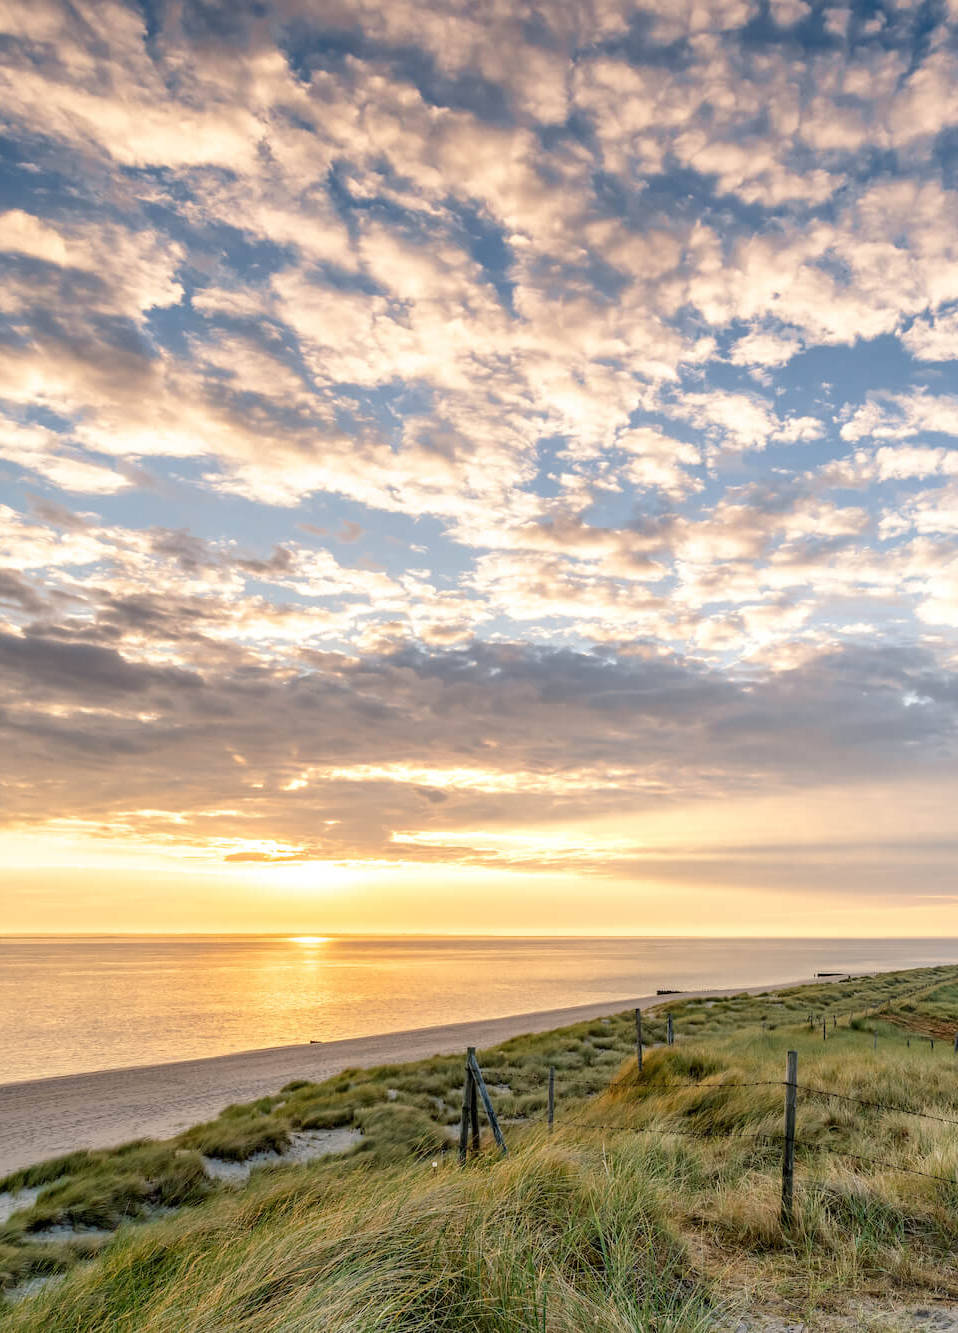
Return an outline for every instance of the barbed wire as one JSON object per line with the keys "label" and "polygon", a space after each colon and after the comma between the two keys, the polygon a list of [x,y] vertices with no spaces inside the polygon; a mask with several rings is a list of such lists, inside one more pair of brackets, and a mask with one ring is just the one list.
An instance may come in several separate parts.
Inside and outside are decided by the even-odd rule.
{"label": "barbed wire", "polygon": [[606,1132],[624,1132],[657,1135],[663,1137],[677,1136],[705,1140],[720,1138],[738,1141],[773,1143],[781,1143],[785,1136],[761,1133],[744,1133],[728,1130],[706,1130],[675,1126],[669,1127],[655,1126],[614,1125],[581,1120],[564,1120],[556,1128],[563,1129],[567,1126],[590,1129]]}
{"label": "barbed wire", "polygon": [[955,1126],[958,1126],[958,1119],[943,1116],[932,1113],[919,1111],[903,1106],[891,1103],[886,1103],[860,1098],[830,1090],[817,1088],[806,1085],[796,1084],[797,1090],[810,1095],[836,1099],[884,1111],[905,1114]]}
{"label": "barbed wire", "polygon": [[[563,1121],[559,1128],[571,1127],[588,1129],[604,1132],[619,1132],[649,1134],[665,1138],[675,1136],[706,1140],[723,1137],[733,1143],[747,1142],[768,1145],[778,1145],[784,1142],[785,1136],[781,1134],[757,1133],[752,1134],[729,1130],[696,1130],[689,1127],[642,1126],[614,1125],[578,1120]],[[919,1176],[958,1188],[958,1177],[947,1177],[890,1161],[854,1153],[823,1143],[815,1143],[796,1138],[794,1142],[796,1148],[813,1152],[827,1152],[831,1154],[886,1170]]]}
{"label": "barbed wire", "polygon": [[934,1180],[953,1186],[958,1186],[958,1180],[955,1176],[947,1177],[894,1163],[881,1159],[869,1157],[849,1152],[827,1144],[808,1144],[803,1141],[796,1140],[796,1146],[808,1147],[815,1151],[829,1152],[834,1155],[897,1172],[901,1172]]}
{"label": "barbed wire", "polygon": [[[705,1141],[724,1139],[731,1144],[780,1145],[787,1140],[785,1135],[765,1132],[752,1133],[728,1128],[700,1128],[687,1125],[641,1125],[613,1124],[589,1119],[573,1118],[549,1122],[549,1128],[561,1132],[568,1128],[600,1133],[633,1133],[668,1138],[676,1137]],[[783,1079],[751,1080],[668,1077],[665,1082],[644,1084],[640,1068],[631,1068],[621,1077],[591,1089],[591,1096],[624,1088],[660,1093],[689,1088],[704,1091],[728,1089],[781,1088],[791,1086]],[[917,1176],[958,1188],[958,1179],[883,1159],[847,1151],[830,1144],[793,1138],[794,1149],[809,1153],[824,1152],[881,1170]],[[794,1084],[796,1091],[810,1097],[830,1098],[886,1113],[907,1115],[957,1127],[958,1119],[897,1104],[859,1097],[809,1085]],[[829,1018],[849,1017],[879,1015],[889,1007],[932,989],[939,982],[935,981],[880,999],[877,1004],[863,1010],[856,1008],[823,1011],[820,1020],[824,1025]],[[794,1013],[787,1015],[797,1024],[813,1026],[816,1021],[813,1009],[803,1021]],[[655,1028],[650,1025],[648,1036],[654,1038],[642,1045],[663,1047]],[[934,1038],[915,1032],[915,1037],[928,1039],[934,1046]]]}
{"label": "barbed wire", "polygon": [[[683,1079],[675,1078],[655,1087],[654,1091],[667,1091],[672,1088],[679,1087],[710,1088],[750,1088],[782,1085],[782,1080],[763,1080],[750,1082],[732,1081],[708,1081],[691,1078]],[[643,1086],[638,1080],[637,1070],[630,1076],[624,1076],[607,1084],[607,1090],[612,1091],[624,1086],[639,1087]]]}

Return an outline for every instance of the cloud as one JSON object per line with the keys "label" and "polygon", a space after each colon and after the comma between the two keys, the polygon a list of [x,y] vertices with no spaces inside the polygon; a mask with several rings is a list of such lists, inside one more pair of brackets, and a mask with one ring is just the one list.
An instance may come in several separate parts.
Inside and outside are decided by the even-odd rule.
{"label": "cloud", "polygon": [[62,642],[56,639],[0,634],[0,672],[29,677],[36,687],[46,687],[83,696],[111,695],[145,691],[156,685],[199,687],[200,679],[194,674],[172,669],[132,663],[116,652],[93,644]]}
{"label": "cloud", "polygon": [[[3,704],[4,780],[18,768],[31,782],[16,788],[4,816],[8,827],[42,822],[55,792],[57,816],[104,827],[122,820],[136,835],[157,838],[156,794],[184,774],[162,836],[170,842],[201,845],[216,856],[271,851],[248,845],[250,819],[283,856],[319,843],[325,855],[397,857],[428,843],[453,844],[462,831],[652,809],[661,801],[758,790],[784,782],[801,786],[889,774],[951,772],[957,693],[953,679],[926,655],[855,650],[822,654],[761,684],[738,684],[673,657],[621,658],[508,644],[428,651],[407,647],[363,663],[335,654],[294,675],[207,666],[202,674],[135,662],[112,650],[45,637],[1,637],[3,681],[29,677],[35,684],[30,703],[9,695]],[[119,786],[106,759],[123,752],[139,758]],[[64,755],[83,781],[62,785]],[[549,856],[576,861],[578,850],[552,848]],[[564,721],[559,732],[550,723],[559,709]]]}
{"label": "cloud", "polygon": [[870,394],[867,403],[856,410],[841,429],[842,438],[852,442],[864,440],[901,440],[925,434],[958,435],[958,398],[945,394],[933,394],[921,388],[906,393],[894,393],[880,390]]}
{"label": "cloud", "polygon": [[109,838],[150,837],[255,864],[321,855],[637,864],[634,845],[603,848],[576,834],[549,846],[508,827],[752,789],[951,773],[958,407],[949,366],[958,328],[958,234],[949,146],[958,122],[952,13],[900,4],[872,17],[798,0],[691,0],[655,7],[600,0],[578,5],[356,3],[141,7],[118,0],[2,6],[0,65],[11,182],[0,224],[0,630],[5,818],[42,824],[54,809]]}
{"label": "cloud", "polygon": [[62,490],[90,494],[112,494],[128,486],[131,479],[107,465],[92,461],[54,431],[36,425],[24,426],[11,421],[0,421],[0,458],[16,464],[46,479]]}
{"label": "cloud", "polygon": [[701,488],[703,482],[688,469],[698,467],[703,461],[702,452],[698,445],[676,439],[652,427],[644,426],[626,430],[616,437],[616,447],[627,454],[629,460],[618,475],[624,475],[628,482],[639,488],[654,488],[677,497]]}
{"label": "cloud", "polygon": [[720,449],[740,450],[765,448],[776,441],[793,442],[815,438],[822,433],[821,424],[813,417],[790,418],[783,421],[777,416],[768,400],[754,393],[731,392],[724,390],[712,390],[707,392],[684,392],[676,403],[663,403],[663,410],[688,421],[706,436],[714,447],[713,451]]}
{"label": "cloud", "polygon": [[794,336],[785,336],[775,332],[756,329],[736,342],[729,357],[733,364],[747,366],[776,367],[784,365],[802,349],[801,340]]}
{"label": "cloud", "polygon": [[[18,209],[0,214],[0,248],[12,257],[2,299],[8,314],[59,299],[69,304],[82,302],[83,308],[138,319],[151,308],[177,304],[184,293],[175,273],[184,256],[181,247],[153,233],[105,223],[80,225],[58,220],[56,225]],[[25,261],[36,261],[27,270],[17,266]]]}
{"label": "cloud", "polygon": [[958,358],[958,309],[945,312],[939,312],[932,316],[922,316],[915,320],[909,329],[901,335],[901,341],[915,358],[921,361],[950,361]]}

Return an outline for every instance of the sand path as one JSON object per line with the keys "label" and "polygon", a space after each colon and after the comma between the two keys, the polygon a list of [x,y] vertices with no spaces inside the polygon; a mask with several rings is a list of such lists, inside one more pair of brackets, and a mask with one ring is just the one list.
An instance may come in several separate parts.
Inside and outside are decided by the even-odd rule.
{"label": "sand path", "polygon": [[[322,1043],[279,1047],[163,1064],[79,1074],[0,1085],[0,1177],[18,1168],[79,1148],[109,1147],[136,1138],[166,1138],[217,1114],[228,1104],[248,1101],[277,1092],[282,1085],[295,1078],[322,1080],[346,1068],[406,1062],[465,1050],[467,1045],[486,1047],[521,1034],[542,1032],[633,1008],[668,1003],[660,996],[644,996],[581,1006]],[[808,982],[786,982],[779,985],[687,992],[668,997],[675,1001],[696,995],[717,998],[746,991],[754,994]]]}

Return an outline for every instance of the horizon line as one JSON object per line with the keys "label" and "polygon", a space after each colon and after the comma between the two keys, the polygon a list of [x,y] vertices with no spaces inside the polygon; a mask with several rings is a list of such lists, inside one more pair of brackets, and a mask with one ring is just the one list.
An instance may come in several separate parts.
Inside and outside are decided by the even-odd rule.
{"label": "horizon line", "polygon": [[536,934],[520,932],[376,932],[296,930],[280,931],[188,931],[168,930],[146,931],[14,931],[0,932],[0,939],[138,939],[179,938],[186,939],[261,938],[294,940],[298,937],[312,936],[318,939],[447,939],[624,940],[710,940],[876,941],[958,941],[958,936],[886,934],[882,935],[776,934],[679,934],[653,933],[638,935],[607,933],[550,932]]}

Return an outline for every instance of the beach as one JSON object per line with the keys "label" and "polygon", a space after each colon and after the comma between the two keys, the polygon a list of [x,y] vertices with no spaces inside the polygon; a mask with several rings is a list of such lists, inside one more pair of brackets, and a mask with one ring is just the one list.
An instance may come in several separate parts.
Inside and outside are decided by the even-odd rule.
{"label": "beach", "polygon": [[324,1080],[347,1068],[407,1062],[494,1044],[527,1033],[542,1032],[638,1007],[645,1008],[695,996],[716,998],[745,992],[756,994],[808,983],[805,979],[760,986],[678,992],[671,996],[649,995],[584,1005],[322,1043],[276,1047],[207,1058],[78,1074],[0,1085],[0,1175],[79,1148],[107,1148],[138,1138],[167,1138],[195,1124],[216,1116],[225,1106],[273,1094],[292,1079]]}

